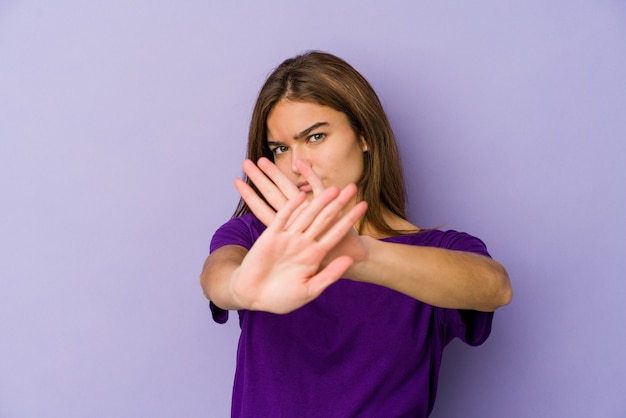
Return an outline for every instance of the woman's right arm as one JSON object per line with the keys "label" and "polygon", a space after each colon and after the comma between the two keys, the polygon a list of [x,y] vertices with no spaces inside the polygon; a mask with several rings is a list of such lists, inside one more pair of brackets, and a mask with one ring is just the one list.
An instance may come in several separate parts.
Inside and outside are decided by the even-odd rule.
{"label": "woman's right arm", "polygon": [[243,306],[239,306],[234,299],[230,290],[230,283],[235,272],[241,264],[248,250],[238,245],[226,245],[216,250],[208,256],[205,262],[200,279],[204,295],[216,305],[225,310],[232,310],[243,309]]}
{"label": "woman's right arm", "polygon": [[248,251],[237,245],[227,245],[216,250],[207,258],[201,277],[201,282],[205,295],[216,305],[225,310],[245,309],[281,313],[288,313],[317,298],[326,287],[338,280],[353,263],[353,258],[347,255],[341,255],[322,266],[328,253],[351,232],[353,226],[363,215],[367,207],[365,202],[358,203],[344,214],[340,214],[356,193],[356,185],[350,185],[340,191],[335,187],[328,188],[305,205],[306,195],[301,193],[289,200],[276,213],[272,221]]}

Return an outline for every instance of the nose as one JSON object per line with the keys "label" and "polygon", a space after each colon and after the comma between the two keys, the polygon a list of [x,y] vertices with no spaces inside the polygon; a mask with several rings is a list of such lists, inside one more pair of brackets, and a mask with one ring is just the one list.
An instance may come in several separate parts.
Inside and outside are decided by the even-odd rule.
{"label": "nose", "polygon": [[296,161],[301,161],[310,166],[312,166],[307,158],[306,153],[301,150],[296,151],[295,146],[293,149],[292,147],[291,160],[291,171],[295,174],[299,175],[301,174],[299,169],[298,169],[296,165]]}

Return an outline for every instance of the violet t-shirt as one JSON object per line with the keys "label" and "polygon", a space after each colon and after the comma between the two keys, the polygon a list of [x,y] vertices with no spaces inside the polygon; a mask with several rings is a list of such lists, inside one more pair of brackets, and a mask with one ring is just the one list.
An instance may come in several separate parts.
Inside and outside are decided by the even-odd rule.
{"label": "violet t-shirt", "polygon": [[[426,417],[431,411],[434,403],[443,348],[456,337],[471,345],[480,345],[490,334],[493,313],[439,308],[421,302],[393,290],[376,285],[342,279],[329,287],[315,300],[288,314],[281,315],[256,311],[239,310],[241,333],[238,349],[232,403],[232,417],[340,418],[353,417]],[[482,241],[465,233],[453,231],[429,230],[418,234],[389,237],[385,241],[419,246],[438,247],[489,255]],[[211,252],[224,245],[237,245],[250,249],[265,227],[255,216],[248,214],[229,221],[217,230],[211,242]],[[229,314],[211,302],[211,311],[216,322],[225,323]]]}

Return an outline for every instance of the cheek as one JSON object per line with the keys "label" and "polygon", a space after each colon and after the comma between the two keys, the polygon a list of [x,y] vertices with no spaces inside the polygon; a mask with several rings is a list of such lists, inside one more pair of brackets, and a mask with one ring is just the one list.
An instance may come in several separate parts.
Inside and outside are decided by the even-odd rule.
{"label": "cheek", "polygon": [[337,158],[334,157],[328,160],[328,167],[331,168],[333,177],[342,184],[352,183],[356,183],[362,176],[364,168],[363,156],[361,152],[349,152]]}
{"label": "cheek", "polygon": [[285,175],[289,177],[293,175],[291,168],[291,161],[287,158],[279,158],[275,159],[274,163],[280,172]]}

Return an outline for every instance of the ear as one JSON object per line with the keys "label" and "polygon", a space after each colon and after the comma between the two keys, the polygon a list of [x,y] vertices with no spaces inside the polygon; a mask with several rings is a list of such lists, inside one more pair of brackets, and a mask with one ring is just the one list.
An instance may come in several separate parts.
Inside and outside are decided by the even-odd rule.
{"label": "ear", "polygon": [[369,151],[369,148],[365,139],[363,136],[360,136],[359,139],[361,146],[362,151],[365,152]]}

